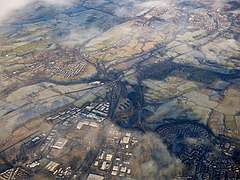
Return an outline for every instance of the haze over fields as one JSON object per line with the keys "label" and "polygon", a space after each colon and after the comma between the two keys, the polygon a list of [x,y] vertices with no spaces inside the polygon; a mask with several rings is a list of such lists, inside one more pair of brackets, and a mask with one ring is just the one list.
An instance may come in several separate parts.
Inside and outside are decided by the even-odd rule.
{"label": "haze over fields", "polygon": [[229,0],[103,0],[0,0],[0,172],[0,178],[11,179],[127,179],[240,179],[240,28],[240,1]]}

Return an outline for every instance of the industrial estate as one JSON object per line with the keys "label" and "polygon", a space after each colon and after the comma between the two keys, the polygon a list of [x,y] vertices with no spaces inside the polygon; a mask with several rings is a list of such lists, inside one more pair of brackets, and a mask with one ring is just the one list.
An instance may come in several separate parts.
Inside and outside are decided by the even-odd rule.
{"label": "industrial estate", "polygon": [[172,180],[240,180],[240,174],[240,8],[239,1],[219,0],[125,0],[121,1],[113,0],[41,0],[20,2],[9,0],[4,6],[4,11],[0,8],[0,179],[7,180],[14,179],[18,180],[29,179],[37,180],[54,179],[109,180],[121,179]]}

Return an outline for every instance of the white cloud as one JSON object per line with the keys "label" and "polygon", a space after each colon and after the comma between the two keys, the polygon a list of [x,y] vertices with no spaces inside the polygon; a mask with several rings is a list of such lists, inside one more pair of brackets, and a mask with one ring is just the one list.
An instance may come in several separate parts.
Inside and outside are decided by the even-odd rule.
{"label": "white cloud", "polygon": [[0,0],[0,24],[1,24],[7,20],[12,16],[14,15],[16,11],[21,10],[22,10],[29,5],[33,3],[40,2],[47,5],[55,5],[60,6],[69,7],[73,5],[79,1],[77,0]]}
{"label": "white cloud", "polygon": [[164,7],[169,7],[169,3],[171,3],[171,1],[169,0],[158,0],[156,1],[147,1],[140,4],[138,6],[145,8],[150,8],[157,7],[158,6],[163,8]]}
{"label": "white cloud", "polygon": [[172,3],[172,0],[147,0],[143,1],[139,0],[124,0],[126,1],[121,1],[121,3],[119,3],[119,7],[114,11],[114,14],[119,17],[133,17],[140,13],[141,12],[147,9],[150,9],[156,7],[163,8],[170,7],[170,3]]}
{"label": "white cloud", "polygon": [[60,38],[58,43],[65,47],[72,48],[73,48],[80,45],[86,41],[90,40],[90,39],[99,34],[102,32],[101,30],[95,27],[91,27],[89,28],[81,28],[71,29],[70,33],[65,36],[61,38]]}
{"label": "white cloud", "polygon": [[[47,5],[52,5],[68,7],[73,5],[81,1],[82,0],[0,0],[0,24],[9,19],[17,10],[21,10],[26,7],[32,3],[41,2]],[[131,17],[139,11],[143,10],[147,8],[152,8],[157,6],[162,8],[170,6],[169,5],[169,3],[177,3],[176,1],[170,0],[124,0],[120,1],[116,0],[113,0],[114,4],[118,4],[119,8],[116,8],[115,14],[120,17]],[[226,3],[226,0],[216,1],[218,0],[214,0],[209,2],[207,1],[206,5],[207,5],[214,9],[218,8],[222,8]],[[101,5],[107,1],[103,0],[89,0],[90,3],[97,6]],[[182,0],[183,2],[187,0]]]}
{"label": "white cloud", "polygon": [[6,20],[17,10],[19,10],[23,8],[28,5],[28,4],[32,2],[32,0],[0,0],[0,24]]}
{"label": "white cloud", "polygon": [[133,17],[134,16],[134,12],[131,8],[123,7],[119,7],[121,8],[117,8],[115,11],[115,15],[119,17]]}
{"label": "white cloud", "polygon": [[177,176],[181,174],[182,174],[183,166],[180,160],[170,154],[167,148],[162,142],[161,140],[156,134],[152,133],[147,133],[142,136],[142,138],[138,141],[141,142],[134,150],[134,163],[139,165],[135,168],[136,172],[137,179],[158,179],[162,180],[169,179],[173,179]]}
{"label": "white cloud", "polygon": [[48,4],[56,5],[68,7],[73,5],[79,1],[75,0],[41,0],[44,2]]}

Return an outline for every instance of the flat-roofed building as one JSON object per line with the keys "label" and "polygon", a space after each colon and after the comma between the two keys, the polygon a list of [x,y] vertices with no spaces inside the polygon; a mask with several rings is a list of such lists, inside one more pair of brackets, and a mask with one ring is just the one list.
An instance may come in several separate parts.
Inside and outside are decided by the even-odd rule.
{"label": "flat-roofed building", "polygon": [[59,138],[55,144],[54,144],[53,148],[59,149],[63,149],[63,148],[67,142],[67,139],[63,138]]}
{"label": "flat-roofed building", "polygon": [[113,156],[111,154],[107,154],[106,156],[106,160],[109,161],[111,161]]}
{"label": "flat-roofed building", "polygon": [[103,180],[104,178],[105,177],[95,174],[89,174],[88,178],[86,179],[89,180]]}
{"label": "flat-roofed building", "polygon": [[118,171],[119,170],[119,166],[113,166],[113,171]]}
{"label": "flat-roofed building", "polygon": [[47,164],[46,169],[52,172],[54,172],[59,165],[60,164],[53,161],[51,161]]}
{"label": "flat-roofed building", "polygon": [[79,122],[77,126],[77,129],[81,129],[84,125],[87,125],[88,127],[89,123],[88,121],[83,121],[85,122]]}
{"label": "flat-roofed building", "polygon": [[107,167],[107,162],[105,161],[102,163],[101,170],[105,170]]}
{"label": "flat-roofed building", "polygon": [[123,144],[128,144],[130,140],[130,137],[125,136],[125,138],[124,136],[120,143]]}
{"label": "flat-roofed building", "polygon": [[112,171],[111,175],[115,176],[119,173],[117,171]]}
{"label": "flat-roofed building", "polygon": [[126,167],[121,167],[120,171],[124,173],[126,173],[127,169]]}

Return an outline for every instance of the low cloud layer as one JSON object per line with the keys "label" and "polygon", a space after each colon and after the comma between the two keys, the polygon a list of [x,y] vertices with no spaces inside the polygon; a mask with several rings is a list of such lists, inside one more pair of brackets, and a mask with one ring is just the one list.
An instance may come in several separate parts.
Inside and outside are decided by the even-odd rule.
{"label": "low cloud layer", "polygon": [[28,5],[28,4],[32,2],[32,0],[17,0],[19,1],[14,0],[10,0],[4,1],[5,0],[0,0],[0,24],[2,23],[10,17],[8,16],[10,16],[15,12],[13,11],[19,10],[23,8]]}
{"label": "low cloud layer", "polygon": [[64,47],[73,48],[80,45],[85,42],[89,40],[95,36],[100,34],[102,31],[99,29],[95,27],[90,27],[92,28],[80,28],[72,29],[68,34],[63,37],[59,39],[58,43],[62,45]]}
{"label": "low cloud layer", "polygon": [[[139,143],[133,150],[133,155],[132,159],[134,165],[132,171],[134,178],[140,180],[144,179],[153,180],[157,179],[160,180],[167,180],[174,179],[180,175],[181,175],[184,167],[180,159],[170,154],[168,150],[166,145],[165,145],[157,134],[153,132],[149,132],[145,134],[139,133],[139,136],[137,136]],[[108,137],[113,137],[112,133],[118,131],[120,132],[124,129],[115,125],[112,122],[106,121],[104,127],[98,135],[98,140],[102,141],[102,139],[106,139]],[[91,146],[95,146],[96,142],[95,140]]]}
{"label": "low cloud layer", "polygon": [[[69,7],[77,3],[81,2],[81,0],[5,0],[0,0],[0,24],[1,24],[10,18],[16,11],[20,10],[22,11],[26,7],[33,3],[42,3],[45,5],[53,5],[60,6]],[[183,0],[179,2],[178,2],[171,0],[124,0],[122,1],[113,1],[114,4],[119,6],[120,7],[116,8],[115,14],[120,17],[130,17],[134,16],[134,12],[137,10],[141,10],[158,6],[159,7],[165,7],[169,5],[169,3],[191,2],[196,2],[192,0]],[[226,4],[226,0],[221,1],[221,2],[214,0],[215,1],[204,2],[204,4],[210,6],[214,9],[221,8]],[[97,1],[89,0],[85,2],[90,2],[90,3],[98,6],[103,5],[107,5],[107,1],[105,0],[99,0]],[[111,2],[108,3],[111,4]]]}
{"label": "low cloud layer", "polygon": [[114,10],[114,14],[119,17],[125,17],[123,18],[129,17],[133,17],[137,15],[141,12],[147,10],[148,10],[155,7],[164,8],[169,7],[169,4],[172,3],[172,0],[136,0],[125,0],[120,2],[118,9],[117,7],[115,11]]}
{"label": "low cloud layer", "polygon": [[69,7],[73,5],[79,1],[77,0],[0,0],[0,25],[6,21],[12,16],[14,15],[16,11],[22,11],[28,6],[34,3],[38,3],[37,2],[41,3],[45,5],[55,5],[60,6]]}
{"label": "low cloud layer", "polygon": [[166,146],[164,145],[159,137],[153,133],[148,133],[144,135],[140,141],[141,143],[135,149],[134,156],[135,154],[135,162],[133,163],[138,164],[135,171],[136,173],[137,179],[147,179],[151,180],[156,179],[162,180],[173,179],[177,177],[177,176],[182,174],[183,166],[180,160],[170,154]]}

